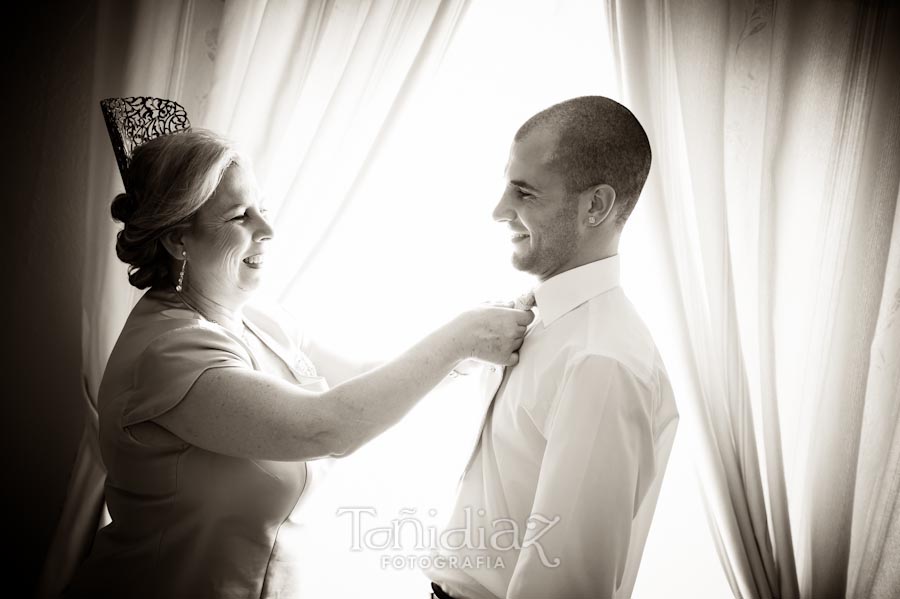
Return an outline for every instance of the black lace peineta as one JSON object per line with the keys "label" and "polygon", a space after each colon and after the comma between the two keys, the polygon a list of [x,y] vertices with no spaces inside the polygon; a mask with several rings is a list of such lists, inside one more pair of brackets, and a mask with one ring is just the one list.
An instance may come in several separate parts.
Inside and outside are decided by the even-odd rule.
{"label": "black lace peineta", "polygon": [[127,188],[127,171],[136,148],[146,142],[164,135],[191,130],[191,125],[185,109],[175,101],[151,97],[106,98],[100,102],[102,110],[123,182]]}

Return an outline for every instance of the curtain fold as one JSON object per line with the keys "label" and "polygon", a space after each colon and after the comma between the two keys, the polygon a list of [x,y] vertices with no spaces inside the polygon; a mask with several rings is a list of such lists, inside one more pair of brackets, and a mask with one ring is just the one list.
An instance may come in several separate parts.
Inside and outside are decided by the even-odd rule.
{"label": "curtain fold", "polygon": [[82,344],[86,422],[63,509],[39,582],[38,597],[57,597],[89,551],[97,527],[107,524],[102,491],[105,476],[98,445],[97,394],[108,357],[130,310],[142,293],[127,283],[126,268],[114,255],[115,235],[119,226],[110,219],[109,204],[122,185],[99,109],[100,100],[107,97],[147,95],[173,98],[185,107],[193,124],[232,137],[251,157],[271,206],[280,210],[278,228],[300,232],[283,242],[290,257],[272,279],[288,282],[310,257],[345,203],[352,183],[360,177],[368,156],[386,133],[405,97],[440,59],[466,6],[466,0],[395,1],[313,0],[306,2],[221,2],[217,0],[185,0],[161,3],[145,0],[126,3],[99,1],[93,94],[98,108],[91,116],[88,196],[86,204]]}
{"label": "curtain fold", "polygon": [[[900,561],[900,223],[900,211],[894,210],[891,236],[882,236],[872,251],[886,253],[888,257],[883,272],[884,282],[869,358],[869,366],[855,486],[847,588],[850,597],[890,598],[900,586],[900,570],[889,565]],[[900,13],[890,10],[883,25],[881,55],[877,62],[869,131],[872,138],[868,152],[872,154],[873,172],[868,173],[871,188],[865,191],[885,200],[893,196],[895,207],[900,197],[900,188],[897,184],[898,165],[895,158],[900,151],[900,139],[890,133],[899,129],[900,82],[897,77],[897,64],[890,61],[890,57],[900,56],[900,39],[894,34],[900,27]],[[879,222],[876,231],[886,224]],[[883,246],[889,239],[889,250]]]}
{"label": "curtain fold", "polygon": [[607,8],[624,100],[648,129],[656,161],[642,203],[650,203],[660,244],[658,259],[674,272],[671,296],[681,307],[679,324],[693,372],[679,390],[683,412],[696,423],[700,436],[697,464],[713,535],[733,594],[740,597],[839,596],[886,586],[896,575],[879,556],[894,551],[888,530],[896,530],[897,464],[898,353],[883,348],[900,345],[894,321],[897,308],[896,279],[889,266],[896,257],[895,215],[900,177],[897,21],[897,9],[886,2],[686,2],[610,0]]}
{"label": "curtain fold", "polygon": [[848,597],[890,598],[900,586],[900,571],[891,565],[900,561],[900,400],[900,291],[900,211],[895,211],[885,282],[876,329],[872,345],[867,383],[867,397],[862,428],[863,440],[860,449],[854,500],[853,526],[850,553]]}

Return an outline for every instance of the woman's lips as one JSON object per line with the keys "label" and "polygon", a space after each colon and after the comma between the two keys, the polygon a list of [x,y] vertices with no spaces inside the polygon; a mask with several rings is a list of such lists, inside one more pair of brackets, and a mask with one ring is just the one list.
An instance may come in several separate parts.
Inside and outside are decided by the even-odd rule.
{"label": "woman's lips", "polygon": [[252,268],[257,269],[262,267],[264,262],[264,258],[262,254],[257,254],[243,259],[243,263]]}

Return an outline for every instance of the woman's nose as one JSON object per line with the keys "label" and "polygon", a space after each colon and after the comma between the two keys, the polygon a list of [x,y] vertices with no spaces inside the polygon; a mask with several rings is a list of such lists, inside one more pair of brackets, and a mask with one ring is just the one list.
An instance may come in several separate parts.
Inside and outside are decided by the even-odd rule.
{"label": "woman's nose", "polygon": [[260,218],[261,223],[254,233],[254,241],[257,242],[273,238],[275,233],[274,228],[265,218]]}

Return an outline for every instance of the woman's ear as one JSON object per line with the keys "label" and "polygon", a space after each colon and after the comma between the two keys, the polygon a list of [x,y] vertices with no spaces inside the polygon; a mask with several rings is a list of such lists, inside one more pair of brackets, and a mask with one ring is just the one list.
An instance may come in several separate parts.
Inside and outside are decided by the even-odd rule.
{"label": "woman's ear", "polygon": [[166,232],[161,238],[161,242],[169,254],[174,258],[178,260],[183,260],[185,251],[183,229],[177,228]]}
{"label": "woman's ear", "polygon": [[590,189],[590,204],[587,215],[587,222],[588,226],[596,227],[606,221],[612,213],[615,204],[616,196],[616,192],[614,188],[607,184],[600,184]]}

